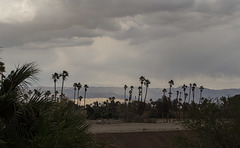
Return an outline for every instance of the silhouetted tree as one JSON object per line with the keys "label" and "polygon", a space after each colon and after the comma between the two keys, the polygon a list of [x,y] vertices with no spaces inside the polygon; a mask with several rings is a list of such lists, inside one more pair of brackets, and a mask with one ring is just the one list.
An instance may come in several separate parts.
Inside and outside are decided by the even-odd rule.
{"label": "silhouetted tree", "polygon": [[[141,84],[141,88],[143,88],[143,84],[145,80],[146,80],[144,76],[141,76],[139,79]],[[141,103],[143,100],[142,101],[143,93],[141,93]]]}
{"label": "silhouetted tree", "polygon": [[58,73],[54,72],[56,73],[52,74],[52,78],[54,81],[54,97],[56,101],[56,94],[57,96],[56,91],[57,91],[56,88],[56,83],[59,78],[60,77]]}
{"label": "silhouetted tree", "polygon": [[146,91],[145,93],[144,104],[146,101],[148,89],[150,82],[147,78],[144,83],[145,87],[146,85]]}
{"label": "silhouetted tree", "polygon": [[192,84],[190,82],[189,87],[189,96],[188,103],[190,103],[191,96]]}
{"label": "silhouetted tree", "polygon": [[[80,82],[78,84],[77,82],[77,87],[78,91],[77,94],[77,98],[79,98],[79,93],[82,86]],[[78,105],[78,101],[77,99],[77,103]]]}
{"label": "silhouetted tree", "polygon": [[201,103],[202,96],[202,92],[204,88],[205,87],[201,86],[199,87],[200,91],[200,95],[199,104]]}
{"label": "silhouetted tree", "polygon": [[87,90],[89,87],[86,83],[84,86],[84,91],[85,89],[84,94],[84,107],[85,109],[86,101],[86,96]]}
{"label": "silhouetted tree", "polygon": [[195,89],[196,85],[197,87],[196,83],[193,83],[192,88],[193,101],[193,103],[195,103],[194,101]]}
{"label": "silhouetted tree", "polygon": [[165,88],[161,91],[163,92],[163,96],[167,96],[165,94],[167,91]]}
{"label": "silhouetted tree", "polygon": [[169,90],[169,97],[171,101],[171,96],[172,94],[171,89],[174,84],[174,82],[175,81],[171,80],[169,82],[170,87]]}
{"label": "silhouetted tree", "polygon": [[140,85],[138,88],[139,91],[138,96],[138,101],[139,103],[140,99],[142,92],[142,87]]}
{"label": "silhouetted tree", "polygon": [[76,95],[77,83],[75,83],[73,84],[74,92],[74,103],[76,103],[75,99],[76,97]]}
{"label": "silhouetted tree", "polygon": [[63,96],[63,92],[64,82],[69,75],[69,73],[67,71],[63,70],[63,71],[60,75],[61,78],[62,76],[62,82],[61,95],[61,100]]}
{"label": "silhouetted tree", "polygon": [[124,85],[124,99],[128,99],[126,97],[126,89],[129,87],[126,85]]}

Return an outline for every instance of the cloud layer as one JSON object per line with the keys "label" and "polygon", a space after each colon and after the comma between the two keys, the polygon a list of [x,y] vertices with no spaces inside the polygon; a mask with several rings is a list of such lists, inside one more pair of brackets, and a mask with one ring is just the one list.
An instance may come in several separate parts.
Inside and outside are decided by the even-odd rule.
{"label": "cloud layer", "polygon": [[238,55],[240,55],[239,47],[240,29],[240,3],[236,0],[167,0],[104,0],[100,1],[94,0],[50,0],[35,1],[25,0],[1,0],[0,7],[0,47],[4,47],[1,58],[9,64],[9,69],[14,68],[10,65],[32,61],[36,61],[42,69],[40,76],[41,80],[40,85],[51,85],[51,81],[50,77],[53,72],[59,72],[64,69],[69,71],[71,76],[68,81],[67,85],[71,86],[74,81],[82,81],[91,85],[110,86],[120,86],[125,84],[134,85],[138,85],[138,79],[142,74],[152,80],[152,87],[166,87],[169,79],[174,79],[177,85],[193,82],[213,88],[220,88],[239,87],[240,77],[240,68]]}

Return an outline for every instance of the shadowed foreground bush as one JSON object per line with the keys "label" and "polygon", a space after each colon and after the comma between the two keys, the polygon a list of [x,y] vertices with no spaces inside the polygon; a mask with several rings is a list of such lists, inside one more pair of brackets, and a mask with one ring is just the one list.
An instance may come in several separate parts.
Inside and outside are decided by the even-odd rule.
{"label": "shadowed foreground bush", "polygon": [[240,147],[240,94],[231,98],[225,99],[227,98],[221,98],[221,103],[214,103],[208,100],[204,100],[202,104],[198,107],[191,108],[188,112],[188,119],[184,120],[183,125],[187,128],[191,130],[195,136],[193,139],[186,139],[181,141],[185,144],[185,148],[188,144],[188,147],[221,148],[219,147],[227,148]]}

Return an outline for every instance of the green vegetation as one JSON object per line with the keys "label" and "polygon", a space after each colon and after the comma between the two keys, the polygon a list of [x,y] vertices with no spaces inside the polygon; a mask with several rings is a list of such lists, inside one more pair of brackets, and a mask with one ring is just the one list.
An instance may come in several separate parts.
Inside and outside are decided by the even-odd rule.
{"label": "green vegetation", "polygon": [[218,148],[222,147],[223,148],[228,148],[239,147],[240,145],[240,95],[229,98],[222,98],[216,102],[210,100],[204,99],[199,106],[192,106],[187,112],[187,118],[183,121],[183,125],[187,128],[191,130],[191,131],[194,136],[192,139],[182,139],[181,142],[186,147],[191,147]]}
{"label": "green vegetation", "polygon": [[[17,147],[23,148],[30,147],[58,147],[56,148],[65,147],[98,147],[98,144],[95,143],[89,130],[89,124],[86,123],[86,118],[82,110],[81,110],[72,102],[70,102],[62,98],[60,102],[54,102],[49,98],[50,92],[48,91],[44,94],[43,94],[36,90],[32,91],[28,91],[28,85],[37,80],[36,74],[40,71],[34,63],[28,63],[18,67],[7,76],[3,76],[3,69],[1,73],[2,77],[0,93],[0,147],[6,148]],[[56,98],[56,95],[52,96]]]}

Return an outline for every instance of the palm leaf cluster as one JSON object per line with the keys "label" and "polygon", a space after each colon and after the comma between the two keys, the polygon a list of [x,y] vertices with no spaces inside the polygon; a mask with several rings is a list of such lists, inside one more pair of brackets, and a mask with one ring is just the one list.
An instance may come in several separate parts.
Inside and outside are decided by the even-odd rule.
{"label": "palm leaf cluster", "polygon": [[88,131],[89,125],[85,121],[85,117],[81,110],[77,109],[75,105],[71,102],[61,100],[61,103],[50,101],[47,96],[37,91],[32,92],[28,94],[24,94],[27,90],[29,84],[37,79],[36,75],[39,71],[36,64],[32,63],[28,63],[21,66],[19,66],[6,77],[2,82],[0,93],[0,147],[6,148],[11,147],[59,147],[91,147],[92,136]]}

